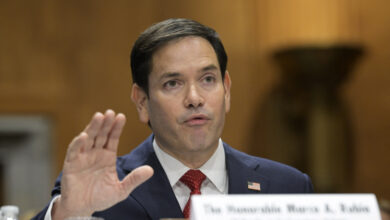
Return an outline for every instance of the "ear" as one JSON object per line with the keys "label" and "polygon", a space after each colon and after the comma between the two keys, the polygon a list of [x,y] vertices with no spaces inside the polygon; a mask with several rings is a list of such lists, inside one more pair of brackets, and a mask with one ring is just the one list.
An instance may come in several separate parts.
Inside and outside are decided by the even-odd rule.
{"label": "ear", "polygon": [[136,106],[138,113],[140,121],[144,123],[148,123],[149,119],[149,117],[147,105],[148,97],[144,90],[135,83],[134,83],[132,87],[131,98],[133,102]]}
{"label": "ear", "polygon": [[226,69],[225,74],[223,81],[225,93],[225,111],[226,113],[230,111],[230,97],[231,81],[230,76],[228,71]]}

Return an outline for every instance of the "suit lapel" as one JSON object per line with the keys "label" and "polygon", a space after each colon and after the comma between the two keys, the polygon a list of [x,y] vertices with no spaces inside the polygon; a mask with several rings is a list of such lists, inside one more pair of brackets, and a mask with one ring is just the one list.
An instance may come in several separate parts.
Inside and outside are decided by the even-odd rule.
{"label": "suit lapel", "polygon": [[[228,194],[245,194],[268,193],[268,186],[269,180],[264,176],[260,175],[257,170],[261,167],[258,163],[253,163],[251,164],[249,156],[242,153],[232,148],[224,143],[224,146],[226,158],[226,163],[229,182],[229,187]],[[254,190],[248,188],[248,182],[258,183],[260,186],[260,191]]]}
{"label": "suit lapel", "polygon": [[[149,180],[142,184],[133,191],[131,195],[146,211],[152,219],[169,218],[183,218],[183,215],[168,179],[163,169],[154,152],[152,144],[153,136],[150,136],[141,146],[136,149],[130,162],[129,160],[123,167],[130,172],[132,169],[145,164],[150,165],[154,170],[154,174]],[[236,150],[224,143],[227,170],[229,182],[228,194],[242,194],[267,193],[268,189],[268,179],[264,176],[258,174],[259,164],[250,162],[251,157]],[[259,191],[248,189],[248,182],[260,183],[261,190]]]}
{"label": "suit lapel", "polygon": [[147,160],[142,164],[150,165],[154,170],[154,175],[148,180],[144,183],[137,187],[131,194],[131,195],[146,211],[152,219],[169,218],[183,218],[183,215],[177,200],[167,177],[160,163],[157,158],[153,149],[152,142],[153,138],[151,136],[147,141],[142,144],[143,152],[136,154],[136,157],[142,158]]}

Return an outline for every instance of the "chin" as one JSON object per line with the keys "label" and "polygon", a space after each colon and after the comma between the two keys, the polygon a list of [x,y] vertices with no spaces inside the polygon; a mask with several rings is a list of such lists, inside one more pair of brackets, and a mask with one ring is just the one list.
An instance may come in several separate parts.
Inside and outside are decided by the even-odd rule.
{"label": "chin", "polygon": [[212,148],[211,143],[202,142],[200,143],[198,142],[194,143],[194,142],[190,144],[190,148],[189,149],[193,152],[200,152],[210,150]]}

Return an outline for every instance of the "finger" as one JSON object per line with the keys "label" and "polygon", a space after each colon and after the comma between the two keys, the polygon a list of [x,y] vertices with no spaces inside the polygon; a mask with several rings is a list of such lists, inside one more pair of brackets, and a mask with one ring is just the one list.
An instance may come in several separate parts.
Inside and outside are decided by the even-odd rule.
{"label": "finger", "polygon": [[85,146],[87,142],[88,136],[85,132],[82,132],[82,133],[74,138],[70,144],[68,148],[66,156],[65,161],[71,161],[75,159],[79,153],[83,151],[83,147]]}
{"label": "finger", "polygon": [[108,137],[107,137],[109,133],[112,128],[115,121],[115,112],[109,109],[110,110],[107,110],[104,116],[104,120],[103,124],[98,133],[93,147],[97,149],[100,148],[102,148],[105,144],[106,142]]}
{"label": "finger", "polygon": [[98,112],[96,113],[95,113],[90,122],[86,127],[83,132],[85,132],[88,136],[88,140],[85,147],[85,150],[90,150],[92,147],[94,143],[95,138],[99,131],[102,125],[104,120],[104,116],[102,113]]}
{"label": "finger", "polygon": [[131,173],[130,173],[121,181],[121,185],[125,195],[122,195],[126,197],[136,188],[136,187],[143,183],[147,180],[153,175],[154,171],[150,166],[146,165],[134,169]]}
{"label": "finger", "polygon": [[106,146],[107,149],[116,152],[119,143],[119,139],[122,132],[124,126],[126,122],[126,118],[124,114],[120,113],[115,117],[115,121],[110,133],[109,136]]}

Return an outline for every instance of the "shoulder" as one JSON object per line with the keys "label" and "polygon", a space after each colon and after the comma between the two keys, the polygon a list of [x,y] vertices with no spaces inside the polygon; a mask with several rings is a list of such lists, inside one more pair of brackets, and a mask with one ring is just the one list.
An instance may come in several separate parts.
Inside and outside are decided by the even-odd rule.
{"label": "shoulder", "polygon": [[266,179],[269,183],[271,191],[276,193],[291,192],[301,193],[302,192],[312,192],[313,190],[311,181],[308,175],[293,167],[285,164],[268,159],[260,157],[249,155],[243,152],[237,150],[224,143],[224,147],[228,166],[238,166],[242,169],[246,169],[251,170],[254,174],[262,177]]}
{"label": "shoulder", "polygon": [[153,135],[151,135],[146,139],[139,145],[129,153],[119,157],[117,159],[116,165],[119,176],[120,178],[122,173],[126,174],[130,172],[132,170],[138,167],[143,165],[148,164],[152,161],[157,160],[153,147]]}
{"label": "shoulder", "polygon": [[288,165],[268,159],[256,156],[253,156],[237,150],[224,143],[225,152],[228,158],[228,159],[232,159],[240,161],[244,164],[249,167],[252,167],[256,169],[261,169],[261,171],[273,172],[294,173],[301,174],[303,173],[298,170]]}

